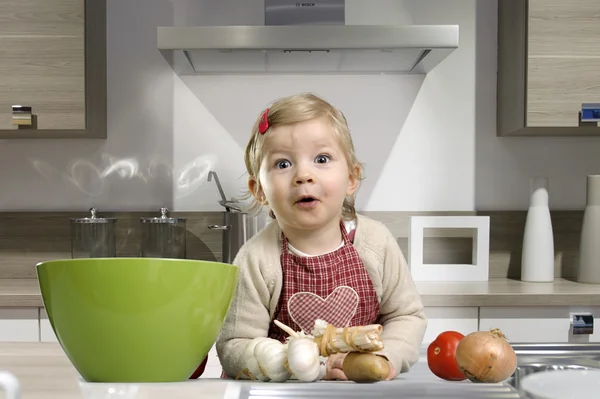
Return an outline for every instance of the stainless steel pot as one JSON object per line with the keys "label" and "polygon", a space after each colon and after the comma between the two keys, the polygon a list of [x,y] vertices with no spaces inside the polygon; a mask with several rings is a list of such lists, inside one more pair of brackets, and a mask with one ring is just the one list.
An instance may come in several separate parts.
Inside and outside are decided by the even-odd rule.
{"label": "stainless steel pot", "polygon": [[217,173],[214,171],[209,171],[208,176],[209,183],[214,177],[221,199],[218,203],[225,208],[223,223],[222,225],[208,225],[209,230],[222,230],[222,262],[227,263],[232,263],[240,249],[248,240],[269,223],[269,216],[265,213],[254,216],[242,211],[242,206],[236,201],[227,199],[220,183]]}
{"label": "stainless steel pot", "polygon": [[208,228],[212,230],[222,230],[222,261],[225,263],[231,263],[243,245],[253,236],[268,224],[268,216],[262,214],[255,216],[242,212],[224,212],[223,225],[209,225]]}
{"label": "stainless steel pot", "polygon": [[96,208],[91,208],[89,217],[71,219],[71,254],[72,258],[93,258],[116,257],[116,218],[106,218],[98,217]]}
{"label": "stainless steel pot", "polygon": [[141,257],[172,258],[186,259],[186,218],[167,217],[168,209],[165,207],[160,208],[161,216],[157,217],[143,217],[139,219],[142,227]]}

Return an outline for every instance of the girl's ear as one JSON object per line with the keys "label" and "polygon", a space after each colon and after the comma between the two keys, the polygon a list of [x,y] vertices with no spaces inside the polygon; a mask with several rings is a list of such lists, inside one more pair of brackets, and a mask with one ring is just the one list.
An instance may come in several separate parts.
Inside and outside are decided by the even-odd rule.
{"label": "girl's ear", "polygon": [[248,187],[250,192],[258,203],[265,205],[267,204],[266,197],[265,199],[264,193],[259,183],[255,177],[250,176],[248,180]]}
{"label": "girl's ear", "polygon": [[359,182],[360,184],[359,178],[361,169],[360,165],[354,165],[354,166],[350,171],[349,176],[348,187],[346,193],[347,196],[350,196],[354,194],[358,188]]}

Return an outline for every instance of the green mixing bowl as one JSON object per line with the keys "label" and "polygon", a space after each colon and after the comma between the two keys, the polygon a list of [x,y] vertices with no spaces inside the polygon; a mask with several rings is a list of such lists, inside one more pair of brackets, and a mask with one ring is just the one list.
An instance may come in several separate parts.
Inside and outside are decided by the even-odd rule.
{"label": "green mixing bowl", "polygon": [[239,268],[233,265],[215,262],[181,259],[129,258],[89,258],[57,260],[38,263],[36,268],[43,301],[52,327],[64,351],[83,378],[89,382],[177,382],[187,380],[206,356],[217,338],[229,309],[238,280]]}

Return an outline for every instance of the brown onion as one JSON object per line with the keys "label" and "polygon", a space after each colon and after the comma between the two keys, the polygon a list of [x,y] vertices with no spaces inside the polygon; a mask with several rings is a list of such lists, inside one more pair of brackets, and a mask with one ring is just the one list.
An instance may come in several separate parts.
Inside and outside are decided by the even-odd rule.
{"label": "brown onion", "polygon": [[517,357],[514,350],[507,340],[503,333],[498,329],[494,329],[490,331],[482,331],[474,332],[464,337],[457,346],[456,353],[456,361],[458,366],[468,379],[473,382],[494,383],[503,381],[510,377],[515,371],[517,366]]}

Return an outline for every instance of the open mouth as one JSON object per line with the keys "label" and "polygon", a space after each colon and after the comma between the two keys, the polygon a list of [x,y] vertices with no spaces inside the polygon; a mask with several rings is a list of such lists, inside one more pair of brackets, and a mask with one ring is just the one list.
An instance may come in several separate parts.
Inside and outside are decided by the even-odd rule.
{"label": "open mouth", "polygon": [[315,198],[310,196],[305,196],[307,197],[303,197],[295,203],[311,203],[316,200]]}

